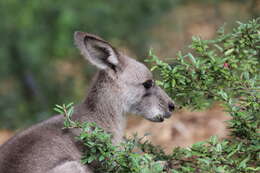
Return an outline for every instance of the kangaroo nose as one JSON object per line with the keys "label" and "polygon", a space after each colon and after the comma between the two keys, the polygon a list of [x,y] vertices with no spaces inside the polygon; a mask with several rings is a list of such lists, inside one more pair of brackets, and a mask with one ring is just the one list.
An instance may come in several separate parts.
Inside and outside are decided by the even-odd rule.
{"label": "kangaroo nose", "polygon": [[168,104],[169,111],[172,112],[174,111],[175,107],[173,103],[172,102]]}

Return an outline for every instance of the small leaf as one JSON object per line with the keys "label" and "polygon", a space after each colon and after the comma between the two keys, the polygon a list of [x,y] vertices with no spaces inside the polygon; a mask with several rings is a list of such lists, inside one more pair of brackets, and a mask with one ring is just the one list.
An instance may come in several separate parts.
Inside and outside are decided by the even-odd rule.
{"label": "small leaf", "polygon": [[70,108],[74,103],[72,102],[67,105],[66,104],[66,108]]}
{"label": "small leaf", "polygon": [[235,49],[233,48],[229,49],[224,53],[226,56],[227,56],[231,54],[232,54]]}
{"label": "small leaf", "polygon": [[68,116],[71,117],[74,111],[74,107],[71,107],[67,112]]}
{"label": "small leaf", "polygon": [[188,53],[188,56],[194,64],[196,64],[196,60],[192,54],[190,53]]}
{"label": "small leaf", "polygon": [[56,104],[55,107],[62,109],[63,109],[63,107],[59,105]]}
{"label": "small leaf", "polygon": [[153,71],[159,67],[157,66],[153,66],[151,69],[151,71]]}
{"label": "small leaf", "polygon": [[59,108],[54,108],[53,110],[61,114],[65,113],[62,111],[64,110],[57,109]]}
{"label": "small leaf", "polygon": [[239,168],[245,168],[246,167],[246,163],[250,160],[250,156],[249,154],[247,158],[245,158],[241,163],[240,161]]}

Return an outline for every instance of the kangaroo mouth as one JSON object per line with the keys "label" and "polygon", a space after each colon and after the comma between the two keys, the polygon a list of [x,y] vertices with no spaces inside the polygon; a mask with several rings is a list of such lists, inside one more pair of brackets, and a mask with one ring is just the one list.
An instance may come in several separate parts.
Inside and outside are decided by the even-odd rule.
{"label": "kangaroo mouth", "polygon": [[158,115],[153,118],[149,118],[147,119],[153,122],[163,122],[165,118],[168,119],[173,115],[171,114],[173,113],[167,112],[163,115]]}
{"label": "kangaroo mouth", "polygon": [[147,119],[153,122],[163,122],[164,121],[164,117],[160,115],[157,116],[153,118],[152,118]]}
{"label": "kangaroo mouth", "polygon": [[160,116],[157,118],[159,120],[156,122],[163,122],[164,120],[164,118]]}

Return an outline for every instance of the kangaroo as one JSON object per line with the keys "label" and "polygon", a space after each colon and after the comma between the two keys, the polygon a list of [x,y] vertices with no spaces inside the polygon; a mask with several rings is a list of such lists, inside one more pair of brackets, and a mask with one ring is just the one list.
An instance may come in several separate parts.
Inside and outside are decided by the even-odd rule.
{"label": "kangaroo", "polygon": [[[174,109],[174,103],[164,91],[160,87],[156,85],[153,79],[152,74],[145,65],[123,54],[114,48],[111,44],[97,36],[83,32],[75,32],[74,37],[75,43],[84,57],[99,69],[85,100],[80,104],[75,107],[75,111],[72,117],[75,120],[82,122],[95,122],[97,125],[113,135],[113,143],[116,144],[120,142],[123,136],[127,117],[125,113],[134,113],[154,122],[161,122],[170,117]],[[57,115],[17,134],[0,147],[0,173],[90,173],[94,172],[90,165],[83,165],[80,161],[82,154],[82,146],[79,142],[75,140],[75,136],[80,134],[79,129],[62,129],[64,119],[63,115]]]}

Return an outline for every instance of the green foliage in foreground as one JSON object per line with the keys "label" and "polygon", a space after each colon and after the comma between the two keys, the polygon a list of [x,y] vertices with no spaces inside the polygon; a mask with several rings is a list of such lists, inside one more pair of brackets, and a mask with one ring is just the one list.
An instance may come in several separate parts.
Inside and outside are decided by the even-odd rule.
{"label": "green foliage in foreground", "polygon": [[[90,123],[86,122],[82,123],[72,121],[71,117],[73,113],[73,107],[71,103],[67,105],[58,105],[53,109],[58,112],[65,115],[64,128],[81,128],[82,132],[77,138],[77,140],[82,141],[84,145],[84,155],[82,159],[82,164],[89,164],[98,160],[100,163],[96,169],[99,172],[116,173],[114,172],[123,173],[129,172],[144,173],[158,173],[163,171],[163,167],[160,162],[156,162],[156,160],[161,160],[165,157],[163,152],[161,151],[163,155],[162,156],[151,153],[142,153],[141,147],[147,144],[141,144],[140,139],[136,138],[131,139],[127,139],[118,146],[114,146],[112,143],[112,138],[111,134],[106,133],[103,129],[99,128],[95,123]],[[139,146],[140,151],[136,152]],[[158,150],[157,147],[153,149]]]}
{"label": "green foliage in foreground", "polygon": [[212,137],[208,141],[197,143],[189,148],[175,148],[171,154],[166,154],[159,148],[146,141],[143,144],[139,138],[128,139],[117,146],[113,146],[111,140],[111,135],[105,132],[94,124],[73,122],[70,118],[73,112],[72,105],[57,106],[56,110],[65,115],[65,128],[82,128],[82,134],[76,138],[82,141],[85,147],[85,154],[81,161],[85,164],[97,161],[101,163],[98,168],[98,172],[110,172],[123,173],[127,172],[142,173],[150,172],[154,173],[167,172],[175,173],[182,172],[188,173],[193,172],[220,172],[236,173],[239,172],[260,172],[260,100],[259,84],[260,78],[260,27],[259,20],[252,20],[247,24],[239,23],[238,27],[234,29],[232,33],[225,34],[222,27],[219,31],[219,36],[213,40],[204,40],[194,37],[191,47],[193,54],[189,53],[185,55],[179,53],[176,59],[172,59],[170,64],[161,61],[151,52],[149,62],[154,63],[152,70],[156,70],[160,73],[162,80],[156,82],[165,88],[172,97],[180,105],[194,109],[207,108],[215,101],[221,102],[223,106],[233,119],[228,122],[232,133],[230,138],[218,141],[217,137]]}

